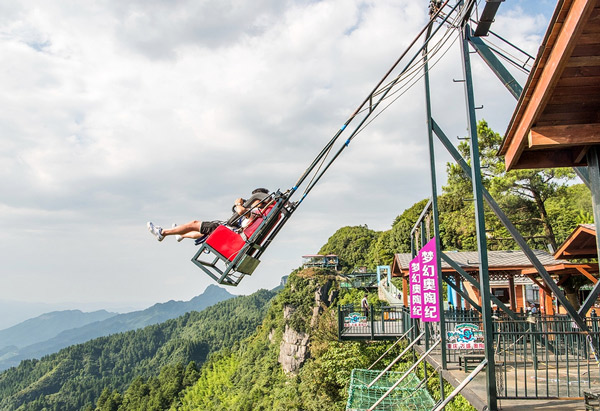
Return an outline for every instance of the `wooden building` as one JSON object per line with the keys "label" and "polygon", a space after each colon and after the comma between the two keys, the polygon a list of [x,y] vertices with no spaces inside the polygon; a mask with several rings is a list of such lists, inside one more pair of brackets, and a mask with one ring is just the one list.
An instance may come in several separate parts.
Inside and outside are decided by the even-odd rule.
{"label": "wooden building", "polygon": [[499,154],[504,156],[507,169],[520,169],[582,166],[588,165],[587,153],[590,147],[600,144],[600,0],[561,0],[551,21],[532,70],[509,125]]}
{"label": "wooden building", "polygon": [[[540,307],[541,311],[550,315],[556,313],[551,292],[539,277],[532,264],[521,250],[507,250],[505,251],[488,251],[488,266],[490,287],[493,295],[514,311],[525,310],[532,302]],[[570,276],[575,275],[584,275],[591,280],[598,271],[598,265],[585,263],[573,262],[556,258],[544,250],[532,250],[548,272],[555,277],[559,284]],[[477,280],[479,276],[478,251],[451,252],[444,252],[465,271]],[[408,306],[408,282],[409,264],[412,259],[411,253],[395,254],[392,269],[392,277],[403,277],[403,304]],[[462,290],[474,301],[481,303],[480,292],[468,282],[449,265],[442,260],[442,272],[445,278],[453,278],[453,284],[460,284]],[[468,303],[458,296],[456,303],[457,307],[471,308]]]}

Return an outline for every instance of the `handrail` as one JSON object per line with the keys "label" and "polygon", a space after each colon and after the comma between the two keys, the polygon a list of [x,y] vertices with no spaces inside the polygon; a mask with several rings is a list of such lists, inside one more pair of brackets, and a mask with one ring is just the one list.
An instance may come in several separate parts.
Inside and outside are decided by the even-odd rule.
{"label": "handrail", "polygon": [[432,198],[430,198],[414,225],[410,232],[411,238],[415,232],[420,224],[427,214],[432,205]]}
{"label": "handrail", "polygon": [[433,351],[434,347],[435,349],[440,343],[442,339],[438,339],[429,350],[422,355],[420,359],[407,370],[403,376],[382,395],[368,410],[371,411],[375,409],[403,380]]}
{"label": "handrail", "polygon": [[400,354],[382,371],[380,373],[376,378],[367,385],[367,388],[371,388],[372,385],[382,377],[385,372],[389,371],[390,368],[407,352],[425,335],[425,332],[422,332],[419,336],[408,345],[404,351]]}
{"label": "handrail", "polygon": [[402,340],[407,335],[413,330],[415,326],[413,325],[412,327],[401,336],[397,339],[398,340],[384,352],[372,365],[368,367],[368,370],[371,370],[372,367],[381,360],[384,356],[388,354],[388,352]]}
{"label": "handrail", "polygon": [[448,397],[436,407],[433,411],[441,411],[455,396],[461,392],[468,383],[472,381],[477,374],[484,368],[488,361],[489,360],[485,359],[464,379]]}

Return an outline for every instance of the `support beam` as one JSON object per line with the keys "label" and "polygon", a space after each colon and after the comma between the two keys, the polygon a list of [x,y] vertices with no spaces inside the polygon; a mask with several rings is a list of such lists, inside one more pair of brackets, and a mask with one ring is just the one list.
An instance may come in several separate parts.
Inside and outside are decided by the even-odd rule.
{"label": "support beam", "polygon": [[585,185],[589,188],[590,188],[589,175],[587,168],[588,167],[574,167],[573,169]]}
{"label": "support beam", "polygon": [[553,294],[552,293],[551,289],[541,282],[532,274],[526,274],[526,276],[530,279],[536,284],[543,290],[547,293],[549,294]]}
{"label": "support beam", "polygon": [[[598,253],[597,255],[600,256],[600,237],[598,234],[598,229],[600,226],[600,150],[598,146],[593,146],[588,152],[587,156],[588,166],[589,187],[592,195],[592,200],[593,212],[596,229],[596,246]],[[594,304],[600,293],[600,281],[597,281],[592,290],[580,308],[579,312],[583,317]]]}
{"label": "support beam", "polygon": [[474,33],[475,37],[483,36],[487,36],[491,25],[494,21],[495,16],[500,5],[504,0],[487,0],[483,10],[477,26]]}
{"label": "support beam", "polygon": [[477,311],[481,313],[481,306],[480,306],[472,299],[470,297],[467,293],[460,289],[460,287],[456,285],[446,277],[444,277],[444,281],[448,284],[448,286],[455,290],[461,297],[468,301],[470,305],[474,307]]}
{"label": "support beam", "polygon": [[[486,201],[492,210],[512,236],[515,241],[538,272],[546,285],[550,288],[557,299],[565,308],[571,318],[578,326],[582,331],[590,333],[590,330],[586,322],[579,313],[581,312],[585,305],[581,307],[578,313],[573,306],[566,298],[563,293],[554,282],[544,266],[533,252],[523,237],[486,189],[482,187],[482,193]],[[471,178],[472,173],[471,168],[433,119],[432,120],[433,129],[441,142],[464,172],[467,177]],[[596,298],[600,292],[599,281],[586,301],[595,293]],[[598,178],[598,200],[600,203],[600,172]],[[595,180],[590,176],[593,186]],[[598,212],[600,221],[600,206]],[[596,216],[596,207],[595,210],[595,218]]]}
{"label": "support beam", "polygon": [[[441,258],[448,264],[460,275],[464,278],[475,287],[481,293],[481,284],[465,271],[453,260],[445,253],[441,253]],[[500,301],[497,297],[490,293],[490,299],[503,311],[513,319],[518,320],[518,318],[515,313],[508,308],[504,303]],[[471,302],[470,298],[468,301]]]}
{"label": "support beam", "polygon": [[[440,315],[439,329],[441,341],[441,355],[442,369],[447,371],[447,358],[446,351],[447,347],[445,321],[444,302],[442,297],[443,283],[443,277],[441,261],[441,248],[440,244],[441,238],[439,224],[438,192],[437,188],[436,167],[434,145],[434,138],[431,121],[431,102],[429,76],[429,67],[427,57],[427,45],[425,45],[423,58],[424,62],[424,79],[426,103],[427,128],[428,138],[428,147],[430,163],[431,198],[428,205],[431,205],[435,241],[436,257],[437,281],[439,293],[438,294],[438,308]],[[442,381],[440,381],[440,389],[441,397],[445,398],[444,386]]]}
{"label": "support beam", "polygon": [[502,83],[517,100],[518,100],[523,90],[521,86],[512,75],[504,66],[488,46],[480,39],[476,37],[470,36],[468,40],[480,56]]}
{"label": "support beam", "polygon": [[[468,37],[471,29],[469,24],[465,24],[461,31],[461,50],[464,85],[465,100],[467,108],[466,112],[467,118],[467,129],[469,133],[471,162],[471,178],[476,226],[477,247],[479,260],[479,277],[481,285],[480,291],[481,299],[485,355],[491,370],[495,370],[494,347],[494,327],[491,308],[491,294],[489,282],[489,270],[487,247],[487,240],[485,226],[485,214],[482,195],[483,191],[483,185],[481,173],[479,148],[474,94]],[[492,411],[496,411],[498,407],[497,402],[497,392],[495,371],[486,373],[487,407]]]}
{"label": "support beam", "polygon": [[594,284],[596,284],[598,281],[599,280],[581,266],[576,266],[575,268],[583,275],[587,278]]}
{"label": "support beam", "polygon": [[590,124],[561,125],[549,126],[532,127],[529,133],[528,140],[528,145],[530,149],[561,148],[565,146],[573,146],[595,144],[600,144],[600,123],[594,123]]}

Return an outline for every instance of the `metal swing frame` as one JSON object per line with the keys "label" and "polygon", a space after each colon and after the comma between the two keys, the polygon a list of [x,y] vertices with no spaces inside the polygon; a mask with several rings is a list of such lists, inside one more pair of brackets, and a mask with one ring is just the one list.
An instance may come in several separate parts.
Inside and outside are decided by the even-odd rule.
{"label": "metal swing frame", "polygon": [[274,194],[273,207],[262,219],[261,223],[253,234],[245,240],[244,244],[232,260],[223,255],[206,241],[198,249],[191,261],[217,282],[224,285],[237,286],[245,275],[251,275],[260,263],[260,258],[268,246],[287,221],[295,209],[296,204],[288,202],[289,195],[283,194],[279,190]]}

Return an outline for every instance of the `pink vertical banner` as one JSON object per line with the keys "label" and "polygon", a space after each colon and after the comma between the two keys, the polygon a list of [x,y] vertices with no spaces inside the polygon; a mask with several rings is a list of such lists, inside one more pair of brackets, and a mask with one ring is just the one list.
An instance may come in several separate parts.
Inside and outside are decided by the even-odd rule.
{"label": "pink vertical banner", "polygon": [[421,275],[420,260],[418,255],[409,264],[409,276],[410,298],[410,318],[417,318],[421,319],[423,311],[422,300],[422,279]]}
{"label": "pink vertical banner", "polygon": [[437,274],[436,242],[434,237],[419,251],[418,256],[420,260],[421,276],[422,285],[421,289],[422,295],[422,320],[425,322],[440,322],[439,303],[439,294]]}

